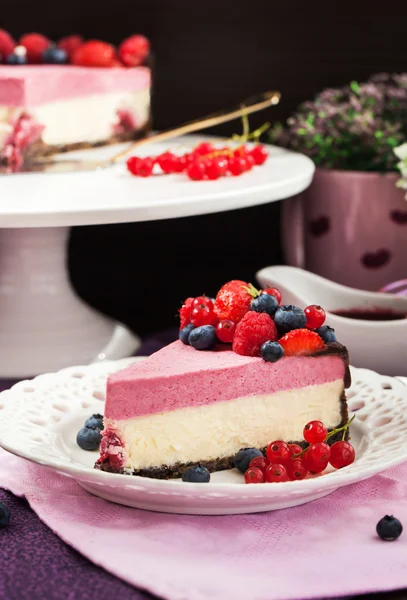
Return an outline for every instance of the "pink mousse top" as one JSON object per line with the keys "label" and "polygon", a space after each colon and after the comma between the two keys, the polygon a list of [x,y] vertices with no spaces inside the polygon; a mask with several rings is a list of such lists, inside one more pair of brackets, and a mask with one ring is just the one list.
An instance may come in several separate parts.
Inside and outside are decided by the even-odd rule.
{"label": "pink mousse top", "polygon": [[40,65],[14,66],[0,65],[0,106],[19,107],[25,107],[36,106],[59,100],[67,100],[89,95],[119,92],[135,92],[143,90],[150,86],[151,73],[149,68],[145,67],[129,68],[110,68],[78,67],[70,65]]}
{"label": "pink mousse top", "polygon": [[337,355],[286,357],[275,363],[269,363],[260,358],[241,356],[229,350],[212,351],[199,351],[176,341],[146,359],[108,377],[105,416],[110,419],[121,420],[193,406],[201,406],[245,396],[268,394],[291,389],[296,389],[311,385],[321,384],[344,378],[345,366],[341,357]]}

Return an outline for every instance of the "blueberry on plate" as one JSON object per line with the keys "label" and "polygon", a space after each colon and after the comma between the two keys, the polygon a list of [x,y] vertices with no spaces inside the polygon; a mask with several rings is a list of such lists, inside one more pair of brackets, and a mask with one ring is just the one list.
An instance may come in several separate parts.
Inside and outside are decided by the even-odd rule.
{"label": "blueberry on plate", "polygon": [[274,316],[274,320],[280,335],[281,336],[287,333],[292,330],[297,329],[301,329],[306,327],[306,318],[305,314],[303,310],[295,306],[291,305],[281,305],[276,311]]}
{"label": "blueberry on plate", "polygon": [[322,338],[322,339],[325,343],[336,342],[336,337],[335,330],[329,326],[325,325],[324,325],[314,331]]}
{"label": "blueberry on plate", "polygon": [[250,311],[261,312],[265,312],[271,316],[274,315],[278,307],[278,301],[276,297],[272,295],[266,294],[261,294],[253,299],[250,306]]}
{"label": "blueberry on plate", "polygon": [[403,530],[402,524],[398,519],[393,516],[386,515],[378,522],[376,527],[376,531],[378,535],[382,540],[389,541],[393,541],[397,539],[401,534]]}
{"label": "blueberry on plate", "polygon": [[216,329],[211,325],[204,325],[194,328],[190,333],[188,339],[190,345],[194,348],[198,350],[206,350],[211,349],[215,346],[217,341],[216,334]]}
{"label": "blueberry on plate", "polygon": [[0,529],[8,526],[10,522],[11,515],[11,511],[10,510],[5,504],[1,503],[0,504]]}
{"label": "blueberry on plate", "polygon": [[7,63],[10,65],[23,65],[27,63],[27,60],[26,55],[17,53],[12,53],[8,55],[7,59]]}
{"label": "blueberry on plate", "polygon": [[200,465],[196,465],[186,469],[182,474],[182,482],[201,483],[206,483],[210,481],[210,472],[204,467]]}
{"label": "blueberry on plate", "polygon": [[104,430],[103,417],[103,416],[99,414],[94,414],[86,420],[84,424],[84,428]]}
{"label": "blueberry on plate", "polygon": [[99,429],[93,429],[85,427],[78,432],[77,437],[77,443],[80,448],[84,450],[90,451],[98,449],[102,438],[101,434]]}
{"label": "blueberry on plate", "polygon": [[42,59],[43,63],[48,64],[65,64],[68,60],[68,56],[66,51],[61,48],[51,46],[42,52]]}
{"label": "blueberry on plate", "polygon": [[260,350],[260,354],[264,361],[269,362],[276,362],[284,356],[284,350],[282,346],[277,342],[271,341],[267,341],[261,346]]}
{"label": "blueberry on plate", "polygon": [[188,345],[189,345],[189,335],[194,328],[195,330],[195,326],[193,324],[189,324],[179,331],[179,338],[183,344]]}
{"label": "blueberry on plate", "polygon": [[255,448],[241,448],[237,453],[235,457],[234,464],[237,469],[243,474],[248,470],[249,464],[253,458],[263,456],[262,452]]}

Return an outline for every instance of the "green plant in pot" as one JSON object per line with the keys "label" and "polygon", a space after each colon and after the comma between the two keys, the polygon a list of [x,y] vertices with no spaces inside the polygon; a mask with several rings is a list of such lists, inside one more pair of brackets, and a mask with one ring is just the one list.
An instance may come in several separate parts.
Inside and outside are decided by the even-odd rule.
{"label": "green plant in pot", "polygon": [[287,262],[310,270],[330,279],[349,286],[376,290],[390,281],[407,276],[407,206],[403,197],[398,169],[400,157],[396,153],[407,141],[407,74],[379,74],[362,83],[354,81],[344,87],[324,90],[312,101],[303,103],[284,125],[278,124],[270,131],[270,142],[306,154],[316,165],[315,177],[309,189],[300,196],[283,203],[283,241]]}

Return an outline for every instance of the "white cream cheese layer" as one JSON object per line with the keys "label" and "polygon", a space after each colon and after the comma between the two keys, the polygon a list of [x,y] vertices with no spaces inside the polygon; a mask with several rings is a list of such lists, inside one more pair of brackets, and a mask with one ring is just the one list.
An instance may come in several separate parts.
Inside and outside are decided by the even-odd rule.
{"label": "white cream cheese layer", "polygon": [[[106,140],[114,134],[114,126],[117,122],[118,111],[128,111],[134,116],[137,128],[141,128],[148,121],[150,106],[150,88],[137,92],[114,92],[106,94],[99,94],[65,100],[60,100],[38,106],[32,108],[28,107],[24,109],[39,123],[45,126],[42,136],[43,142],[50,145],[61,145],[85,142],[94,142]],[[0,106],[0,122],[7,122],[22,110]]]}
{"label": "white cream cheese layer", "polygon": [[337,427],[342,420],[340,398],[344,390],[344,383],[341,379],[332,382],[269,395],[244,397],[234,400],[197,407],[190,407],[163,413],[121,421],[105,420],[105,427],[110,426],[115,429],[124,444],[127,457],[125,469],[139,469],[179,463],[196,462],[232,456],[242,447],[263,447],[274,440],[299,441],[303,439],[303,427],[310,420],[319,419],[329,428]]}

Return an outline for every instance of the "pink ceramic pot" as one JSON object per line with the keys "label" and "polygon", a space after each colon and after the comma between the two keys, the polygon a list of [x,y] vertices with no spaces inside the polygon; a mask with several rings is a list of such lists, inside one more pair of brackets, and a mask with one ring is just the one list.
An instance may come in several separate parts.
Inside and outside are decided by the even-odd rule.
{"label": "pink ceramic pot", "polygon": [[282,234],[284,251],[287,264],[309,270],[326,278],[350,287],[371,290],[378,290],[387,283],[407,277],[407,203],[403,191],[395,186],[398,177],[396,173],[385,174],[317,169],[312,184],[303,194],[282,202]]}

